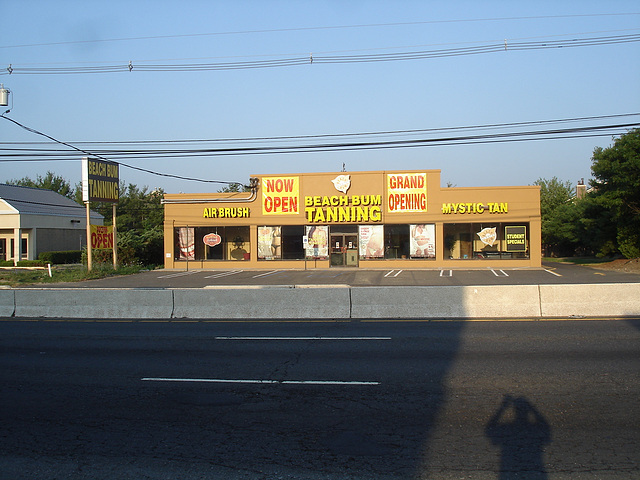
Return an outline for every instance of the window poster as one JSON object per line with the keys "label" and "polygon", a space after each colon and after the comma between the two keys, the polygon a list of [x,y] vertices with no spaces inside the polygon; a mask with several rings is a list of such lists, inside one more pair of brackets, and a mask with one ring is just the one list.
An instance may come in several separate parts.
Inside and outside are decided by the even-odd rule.
{"label": "window poster", "polygon": [[383,225],[361,225],[359,228],[359,256],[367,258],[384,258],[384,229]]}
{"label": "window poster", "polygon": [[435,224],[418,224],[416,225],[410,225],[410,256],[413,258],[435,258]]}
{"label": "window poster", "polygon": [[526,230],[526,226],[505,226],[505,232],[506,252],[526,252],[526,243],[527,239]]}
{"label": "window poster", "polygon": [[183,227],[179,228],[178,237],[179,249],[180,253],[179,260],[191,260],[195,259],[195,245],[194,238],[195,240],[194,228]]}
{"label": "window poster", "polygon": [[277,259],[281,258],[281,227],[265,226],[260,226],[258,229],[258,258],[268,260]]}
{"label": "window poster", "polygon": [[306,232],[308,240],[308,245],[306,251],[306,256],[313,258],[328,258],[329,254],[329,226],[306,226]]}

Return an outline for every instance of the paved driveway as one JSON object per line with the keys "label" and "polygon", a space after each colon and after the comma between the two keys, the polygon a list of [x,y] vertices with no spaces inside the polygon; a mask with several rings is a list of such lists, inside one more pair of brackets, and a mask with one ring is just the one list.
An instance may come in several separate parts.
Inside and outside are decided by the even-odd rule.
{"label": "paved driveway", "polygon": [[253,269],[244,270],[241,265],[236,269],[212,270],[193,269],[187,270],[155,270],[134,275],[113,277],[77,283],[55,284],[55,287],[98,288],[201,288],[209,286],[242,285],[258,286],[263,285],[339,285],[362,286],[439,286],[462,285],[523,285],[556,284],[623,283],[640,283],[640,275],[620,272],[599,270],[584,266],[552,263],[544,264],[542,269],[520,268],[510,269],[506,268],[462,269],[389,269],[365,270],[342,268],[335,268],[324,270],[300,270],[278,269],[274,262],[273,268],[257,270]]}

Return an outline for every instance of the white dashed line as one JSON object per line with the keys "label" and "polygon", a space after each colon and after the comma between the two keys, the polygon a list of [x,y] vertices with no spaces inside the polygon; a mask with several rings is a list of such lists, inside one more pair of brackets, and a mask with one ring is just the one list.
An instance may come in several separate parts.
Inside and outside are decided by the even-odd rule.
{"label": "white dashed line", "polygon": [[370,381],[337,381],[315,380],[276,380],[254,379],[214,379],[192,378],[157,378],[149,377],[140,379],[143,381],[168,382],[185,382],[208,383],[259,384],[303,385],[340,385],[359,386],[380,385],[380,382]]}

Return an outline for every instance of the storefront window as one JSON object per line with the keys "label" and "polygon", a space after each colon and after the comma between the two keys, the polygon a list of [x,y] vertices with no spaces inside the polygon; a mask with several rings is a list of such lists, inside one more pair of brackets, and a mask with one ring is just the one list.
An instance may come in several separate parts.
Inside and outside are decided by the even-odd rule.
{"label": "storefront window", "polygon": [[265,260],[272,260],[281,258],[282,251],[281,246],[282,240],[281,227],[267,226],[258,226],[258,259]]}
{"label": "storefront window", "polygon": [[409,225],[384,225],[385,251],[384,258],[391,259],[406,259],[410,257],[410,229]]}
{"label": "storefront window", "polygon": [[510,224],[504,223],[475,223],[473,224],[444,224],[444,259],[519,259],[529,258],[529,223]]}
{"label": "storefront window", "polygon": [[303,244],[303,237],[305,233],[305,227],[301,225],[297,225],[293,226],[281,226],[282,236],[282,258],[290,260],[305,259],[305,252]]}
{"label": "storefront window", "polygon": [[249,226],[234,226],[232,227],[184,227],[176,228],[174,233],[176,249],[175,256],[176,260],[250,260],[250,249]]}
{"label": "storefront window", "polygon": [[384,258],[385,249],[384,246],[384,225],[361,225],[359,228],[359,255],[361,259]]}
{"label": "storefront window", "polygon": [[325,259],[329,257],[329,226],[306,226],[306,233],[308,244],[306,251],[306,258]]}
{"label": "storefront window", "polygon": [[365,225],[359,226],[359,253],[360,259],[374,259],[378,258],[395,259],[435,259],[435,224],[412,224],[410,225]]}
{"label": "storefront window", "polygon": [[435,258],[435,224],[417,224],[415,225],[410,225],[410,258]]}
{"label": "storefront window", "polygon": [[258,226],[258,260],[304,259],[303,235],[305,234],[304,226]]}

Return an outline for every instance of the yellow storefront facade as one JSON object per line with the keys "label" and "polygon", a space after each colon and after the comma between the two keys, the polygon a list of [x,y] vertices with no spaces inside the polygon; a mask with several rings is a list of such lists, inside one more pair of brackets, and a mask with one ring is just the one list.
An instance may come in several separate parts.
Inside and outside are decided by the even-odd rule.
{"label": "yellow storefront facade", "polygon": [[165,208],[165,269],[201,268],[205,269],[234,268],[321,269],[334,267],[412,269],[426,268],[541,267],[540,191],[538,186],[461,188],[441,188],[440,170],[420,170],[259,175],[251,178],[250,192],[232,193],[166,194],[163,201]]}

